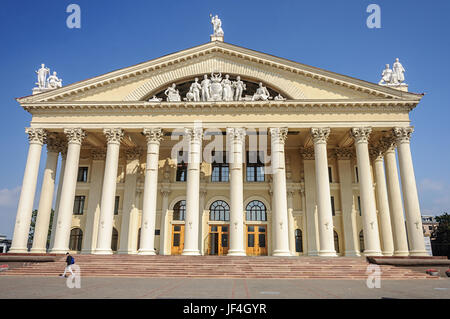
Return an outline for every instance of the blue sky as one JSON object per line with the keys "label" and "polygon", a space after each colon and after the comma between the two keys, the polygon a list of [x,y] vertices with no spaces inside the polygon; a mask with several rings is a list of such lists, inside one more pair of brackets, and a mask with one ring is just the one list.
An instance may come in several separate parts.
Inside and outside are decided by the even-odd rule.
{"label": "blue sky", "polygon": [[[51,0],[44,1],[2,0],[0,6],[0,61],[1,65],[0,88],[0,149],[4,152],[0,159],[0,217],[0,234],[12,235],[16,211],[29,143],[24,132],[32,117],[20,107],[14,98],[30,94],[36,80],[34,72],[43,62],[61,76],[65,85],[191,47],[208,42],[212,28],[209,21],[209,13],[220,14],[226,42],[373,82],[378,82],[384,65],[399,57],[406,70],[406,78],[410,91],[426,94],[419,106],[410,113],[415,130],[411,144],[420,199],[423,214],[439,214],[450,209],[449,135],[447,125],[450,118],[450,21],[450,0],[423,1],[403,0],[389,1],[371,0],[264,1],[260,0],[201,1],[101,0]],[[66,25],[66,7],[73,2],[81,7],[81,29],[69,29]],[[366,8],[371,2],[381,6],[381,29],[368,29]],[[46,151],[43,153],[35,203],[37,207]]]}

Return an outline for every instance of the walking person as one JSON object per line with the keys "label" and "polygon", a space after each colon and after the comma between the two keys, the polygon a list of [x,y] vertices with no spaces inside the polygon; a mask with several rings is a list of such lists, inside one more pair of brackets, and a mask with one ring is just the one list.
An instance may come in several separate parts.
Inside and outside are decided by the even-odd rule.
{"label": "walking person", "polygon": [[75,263],[75,262],[74,258],[68,253],[66,253],[66,262],[67,266],[65,268],[64,273],[59,276],[64,277],[66,277],[66,272],[69,270],[73,277],[74,275],[71,265]]}

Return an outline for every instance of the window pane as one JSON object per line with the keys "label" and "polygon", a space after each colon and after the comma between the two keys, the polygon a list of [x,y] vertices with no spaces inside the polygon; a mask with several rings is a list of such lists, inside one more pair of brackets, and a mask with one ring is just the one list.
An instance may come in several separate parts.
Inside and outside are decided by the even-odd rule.
{"label": "window pane", "polygon": [[222,247],[228,247],[228,234],[222,234]]}
{"label": "window pane", "polygon": [[254,247],[254,234],[248,234],[248,247]]}
{"label": "window pane", "polygon": [[175,247],[179,247],[180,245],[180,234],[178,233],[174,233],[173,236],[173,246]]}
{"label": "window pane", "polygon": [[217,232],[218,230],[218,226],[211,226],[211,232]]}
{"label": "window pane", "polygon": [[265,239],[265,237],[266,239],[265,234],[259,234],[258,241],[259,239],[259,247],[264,248],[266,247]]}
{"label": "window pane", "polygon": [[248,232],[254,232],[254,226],[248,226]]}
{"label": "window pane", "polygon": [[226,226],[222,226],[222,232],[228,232],[228,227]]}
{"label": "window pane", "polygon": [[175,225],[174,227],[174,231],[181,231],[181,226],[179,225]]}
{"label": "window pane", "polygon": [[264,233],[266,230],[266,228],[264,227],[260,226],[258,230],[260,232]]}

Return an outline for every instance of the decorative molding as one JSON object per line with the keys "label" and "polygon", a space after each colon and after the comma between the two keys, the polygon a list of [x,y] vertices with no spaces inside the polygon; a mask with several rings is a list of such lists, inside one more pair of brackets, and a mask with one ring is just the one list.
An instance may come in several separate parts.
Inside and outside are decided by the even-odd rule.
{"label": "decorative molding", "polygon": [[47,136],[48,134],[46,130],[45,129],[37,128],[26,128],[25,131],[26,134],[28,134],[28,139],[30,144],[38,144],[43,145],[47,140]]}
{"label": "decorative molding", "polygon": [[379,145],[371,146],[369,148],[369,154],[372,161],[382,161],[384,157],[384,154],[382,145],[378,144]]}
{"label": "decorative molding", "polygon": [[142,155],[142,150],[138,147],[133,147],[135,148],[130,148],[125,150],[125,156],[128,161],[137,160],[135,159],[139,160],[141,153]]}
{"label": "decorative molding", "polygon": [[393,136],[384,136],[380,139],[379,143],[382,148],[383,153],[390,152],[395,152],[395,148],[397,147],[395,140]]}
{"label": "decorative molding", "polygon": [[315,144],[326,144],[330,134],[330,128],[311,128],[311,135],[313,140]]}
{"label": "decorative molding", "polygon": [[64,142],[56,135],[53,133],[49,133],[51,134],[48,134],[46,143],[47,145],[47,152],[50,152],[59,153],[61,149]]}
{"label": "decorative molding", "polygon": [[144,128],[143,133],[146,137],[147,143],[157,143],[159,144],[163,138],[164,131],[160,128]]}
{"label": "decorative molding", "polygon": [[300,148],[300,153],[304,160],[314,160],[315,158],[314,148],[313,147],[309,147],[305,148],[304,147]]}
{"label": "decorative molding", "polygon": [[354,149],[352,148],[338,148],[334,150],[334,152],[338,160],[350,160],[353,156],[354,158]]}
{"label": "decorative molding", "polygon": [[288,128],[286,127],[282,127],[280,128],[270,128],[270,133],[272,141],[282,144],[284,144],[287,138]]}
{"label": "decorative molding", "polygon": [[66,135],[68,142],[68,144],[80,144],[81,146],[82,141],[86,138],[87,134],[85,131],[80,128],[67,128],[65,129],[64,130],[64,134]]}
{"label": "decorative molding", "polygon": [[397,144],[397,145],[401,143],[410,143],[411,136],[414,130],[415,129],[411,126],[407,127],[395,127],[392,129],[392,133],[394,137]]}
{"label": "decorative molding", "polygon": [[102,148],[91,149],[91,156],[93,160],[105,160],[106,156],[106,149]]}
{"label": "decorative molding", "polygon": [[356,143],[368,143],[369,138],[372,131],[372,128],[368,127],[360,127],[358,128],[352,128],[350,133],[351,137],[355,140]]}

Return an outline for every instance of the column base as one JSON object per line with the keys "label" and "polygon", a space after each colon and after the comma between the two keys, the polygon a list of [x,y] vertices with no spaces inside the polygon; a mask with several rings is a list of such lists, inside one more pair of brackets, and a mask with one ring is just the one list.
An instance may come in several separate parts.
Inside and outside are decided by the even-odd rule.
{"label": "column base", "polygon": [[29,253],[28,249],[26,248],[13,248],[11,247],[8,251],[8,253]]}
{"label": "column base", "polygon": [[289,251],[276,250],[272,252],[272,256],[281,256],[279,257],[288,256],[292,256],[290,252],[291,251]]}
{"label": "column base", "polygon": [[200,256],[200,254],[199,250],[183,250],[182,254],[180,255],[195,256]]}
{"label": "column base", "polygon": [[417,251],[410,251],[410,256],[429,256],[428,252],[426,251],[421,251],[415,250]]}
{"label": "column base", "polygon": [[98,249],[94,251],[93,250],[92,254],[99,255],[112,255],[113,253],[114,252],[110,249]]}
{"label": "column base", "polygon": [[382,252],[382,255],[385,256],[393,256],[393,252],[391,251],[385,251],[387,252]]}
{"label": "column base", "polygon": [[242,250],[229,250],[227,256],[246,256],[246,252]]}
{"label": "column base", "polygon": [[54,248],[50,250],[50,253],[57,254],[64,254],[70,251],[69,250],[69,249],[58,248]]}
{"label": "column base", "polygon": [[364,253],[364,256],[382,256],[382,255],[381,251],[370,251],[366,250],[362,253]]}
{"label": "column base", "polygon": [[44,254],[48,252],[47,251],[46,249],[38,248],[32,248],[30,251],[30,253],[40,254]]}
{"label": "column base", "polygon": [[95,252],[92,250],[81,250],[80,254],[92,254]]}
{"label": "column base", "polygon": [[138,255],[152,255],[150,256],[156,255],[156,253],[154,249],[153,250],[151,249],[139,249],[138,251]]}
{"label": "column base", "polygon": [[394,256],[409,256],[409,251],[394,251]]}
{"label": "column base", "polygon": [[137,251],[127,250],[119,250],[117,253],[117,254],[122,255],[127,255],[125,254],[132,255],[139,253]]}
{"label": "column base", "polygon": [[361,256],[360,252],[355,250],[356,251],[345,251],[344,255],[347,257],[359,257]]}
{"label": "column base", "polygon": [[319,251],[319,252],[318,256],[323,257],[337,257],[337,255],[335,251],[334,250],[326,251],[321,251],[323,250]]}
{"label": "column base", "polygon": [[311,256],[319,256],[319,255],[318,251],[311,251],[306,253],[308,254],[306,255]]}

